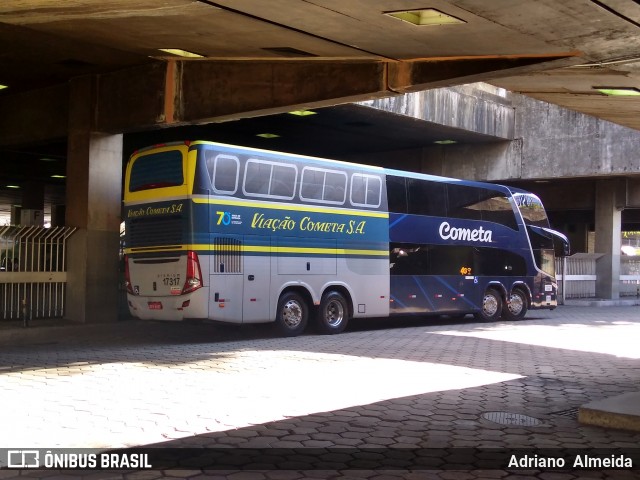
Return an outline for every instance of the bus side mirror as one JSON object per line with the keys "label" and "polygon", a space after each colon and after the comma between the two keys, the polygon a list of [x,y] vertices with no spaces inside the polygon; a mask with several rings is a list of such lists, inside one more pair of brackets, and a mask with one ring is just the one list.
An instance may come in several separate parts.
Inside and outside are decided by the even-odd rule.
{"label": "bus side mirror", "polygon": [[531,225],[527,227],[529,228],[534,232],[542,235],[546,234],[547,238],[552,239],[555,253],[556,256],[564,257],[570,255],[570,243],[568,238],[563,234],[555,230],[549,228],[541,227]]}
{"label": "bus side mirror", "polygon": [[561,241],[560,244],[561,242],[560,248],[555,250],[560,250],[559,255],[559,256],[564,257],[570,256],[570,245],[568,241]]}
{"label": "bus side mirror", "polygon": [[559,232],[553,230],[549,230],[553,238],[554,242],[554,249],[556,253],[556,256],[562,257],[566,257],[570,255],[570,242],[568,238],[563,234]]}

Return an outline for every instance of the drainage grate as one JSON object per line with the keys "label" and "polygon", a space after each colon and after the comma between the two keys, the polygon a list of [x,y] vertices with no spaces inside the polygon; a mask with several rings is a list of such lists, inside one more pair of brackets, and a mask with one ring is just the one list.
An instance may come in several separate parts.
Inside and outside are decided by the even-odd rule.
{"label": "drainage grate", "polygon": [[542,424],[542,421],[533,417],[520,414],[516,414],[508,412],[485,412],[481,417],[492,422],[504,425],[531,426],[538,426]]}
{"label": "drainage grate", "polygon": [[556,415],[574,418],[577,418],[579,412],[579,408],[578,407],[574,407],[569,409],[550,413],[553,415]]}

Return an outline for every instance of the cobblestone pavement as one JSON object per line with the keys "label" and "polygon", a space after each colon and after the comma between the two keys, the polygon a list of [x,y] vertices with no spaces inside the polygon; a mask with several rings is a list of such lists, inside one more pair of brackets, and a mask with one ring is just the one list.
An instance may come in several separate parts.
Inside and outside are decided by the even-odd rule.
{"label": "cobblestone pavement", "polygon": [[[28,329],[0,328],[0,448],[72,448],[120,449],[128,447],[189,448],[190,459],[164,460],[149,470],[0,470],[0,480],[19,477],[65,479],[229,478],[233,480],[360,479],[517,479],[564,480],[587,478],[640,479],[640,433],[587,426],[577,423],[577,408],[585,403],[640,389],[640,309],[636,307],[583,308],[565,306],[553,311],[531,312],[525,321],[489,323],[455,322],[444,319],[358,321],[342,335],[278,338],[269,325],[233,327],[202,323],[121,322],[109,325],[37,326]],[[513,450],[517,458],[557,454],[615,455],[635,452],[634,469],[525,469],[507,468]],[[490,463],[492,453],[499,456],[499,465]]]}

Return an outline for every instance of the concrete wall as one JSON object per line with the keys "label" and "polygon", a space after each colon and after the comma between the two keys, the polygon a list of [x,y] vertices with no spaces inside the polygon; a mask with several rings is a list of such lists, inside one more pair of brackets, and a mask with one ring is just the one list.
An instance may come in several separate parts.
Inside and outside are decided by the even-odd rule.
{"label": "concrete wall", "polygon": [[523,140],[522,159],[522,178],[528,179],[539,178],[576,177],[584,176],[597,177],[608,175],[625,175],[638,172],[640,153],[638,149],[640,145],[640,132],[593,117],[519,95],[513,95],[516,109],[516,136]]}
{"label": "concrete wall", "polygon": [[444,145],[436,145],[415,151],[383,152],[378,155],[380,162],[390,156],[420,159],[422,172],[453,177],[489,181],[534,180],[587,177],[640,174],[640,132],[547,103],[480,84],[472,84],[459,87],[433,90],[362,103],[372,107],[463,130],[487,135],[496,142]]}
{"label": "concrete wall", "polygon": [[428,90],[404,95],[366,101],[358,104],[405,116],[445,126],[489,136],[496,139],[509,140],[514,138],[515,118],[510,96],[506,90],[483,83],[478,83],[453,87]]}

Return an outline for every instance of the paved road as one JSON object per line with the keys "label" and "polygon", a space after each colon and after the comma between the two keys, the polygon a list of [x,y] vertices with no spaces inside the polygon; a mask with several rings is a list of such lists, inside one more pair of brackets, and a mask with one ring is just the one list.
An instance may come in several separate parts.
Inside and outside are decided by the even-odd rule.
{"label": "paved road", "polygon": [[[578,424],[575,410],[585,403],[640,389],[640,309],[636,307],[583,308],[565,306],[554,311],[530,312],[526,320],[513,323],[462,323],[443,319],[398,321],[380,320],[355,322],[343,335],[329,336],[307,335],[290,339],[278,338],[269,326],[230,327],[197,323],[120,322],[112,325],[78,326],[35,326],[29,329],[0,327],[0,448],[94,448],[100,450],[133,447],[197,448],[218,465],[182,459],[154,459],[155,469],[134,471],[0,470],[0,480],[27,475],[31,478],[125,478],[136,480],[159,478],[228,478],[239,480],[318,478],[363,478],[381,480],[396,478],[481,479],[489,478],[559,480],[583,478],[640,479],[640,434]],[[504,462],[516,458],[551,455],[635,456],[634,469],[512,469]]]}

